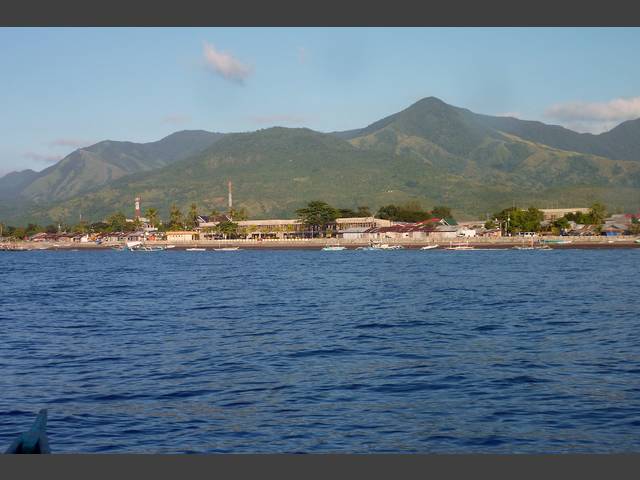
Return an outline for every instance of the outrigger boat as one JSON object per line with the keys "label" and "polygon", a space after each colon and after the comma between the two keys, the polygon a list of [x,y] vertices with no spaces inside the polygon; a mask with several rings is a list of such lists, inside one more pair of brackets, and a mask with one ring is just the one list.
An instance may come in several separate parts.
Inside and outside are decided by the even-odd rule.
{"label": "outrigger boat", "polygon": [[369,246],[367,247],[359,247],[355,249],[358,250],[363,250],[367,251],[376,250],[394,250],[403,249],[404,247],[400,245],[395,245],[383,244],[376,242],[371,241]]}
{"label": "outrigger boat", "polygon": [[30,251],[31,249],[19,245],[11,244],[3,244],[1,245],[0,246],[0,251],[10,251],[15,252]]}
{"label": "outrigger boat", "polygon": [[453,244],[451,241],[449,247],[446,247],[447,250],[475,250],[475,247],[469,245],[469,243],[470,242]]}
{"label": "outrigger boat", "polygon": [[564,244],[570,244],[573,242],[570,240],[550,239],[545,239],[540,241],[542,242],[540,243],[549,244],[555,244],[559,245]]}
{"label": "outrigger boat", "polygon": [[346,248],[345,246],[333,245],[327,245],[320,250],[325,251],[339,251],[346,250]]}
{"label": "outrigger boat", "polygon": [[162,251],[166,249],[161,246],[151,246],[147,245],[142,242],[137,241],[135,242],[126,242],[126,249],[131,251],[144,252],[153,252]]}
{"label": "outrigger boat", "polygon": [[534,240],[532,236],[531,239],[531,244],[528,246],[525,245],[525,240],[523,237],[523,241],[521,246],[516,246],[512,247],[513,249],[520,250],[533,250],[537,249],[534,246]]}

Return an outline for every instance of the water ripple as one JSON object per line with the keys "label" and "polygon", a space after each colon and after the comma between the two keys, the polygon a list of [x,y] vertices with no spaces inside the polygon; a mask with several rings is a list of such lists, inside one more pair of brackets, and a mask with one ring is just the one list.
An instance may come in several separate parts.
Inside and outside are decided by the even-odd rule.
{"label": "water ripple", "polygon": [[318,251],[241,251],[234,255],[202,254],[175,251],[151,255],[104,251],[0,253],[0,321],[3,328],[0,346],[0,445],[8,445],[41,408],[49,408],[49,440],[55,452],[153,453],[352,452],[498,453],[637,452],[640,448],[640,338],[636,300],[640,293],[637,250],[564,250],[538,256],[516,251],[487,251],[462,255],[450,252],[341,252],[338,256]]}

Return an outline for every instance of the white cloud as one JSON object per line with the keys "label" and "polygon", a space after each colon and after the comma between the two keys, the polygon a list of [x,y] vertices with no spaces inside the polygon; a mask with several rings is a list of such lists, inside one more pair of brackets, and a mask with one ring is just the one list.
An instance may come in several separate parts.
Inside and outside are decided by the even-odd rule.
{"label": "white cloud", "polygon": [[252,68],[242,63],[237,59],[228,53],[219,51],[211,44],[204,42],[204,57],[206,65],[225,79],[241,84],[243,84],[245,79],[252,73]]}
{"label": "white cloud", "polygon": [[545,116],[559,121],[564,125],[569,128],[579,131],[595,133],[599,133],[610,129],[622,122],[640,117],[640,97],[632,97],[630,98],[619,98],[606,102],[569,102],[554,104],[545,110]]}
{"label": "white cloud", "polygon": [[23,157],[31,160],[36,161],[41,163],[50,164],[54,163],[60,160],[63,157],[59,155],[51,155],[36,153],[38,152],[28,151],[23,154]]}
{"label": "white cloud", "polygon": [[276,115],[254,116],[249,119],[256,124],[264,125],[287,124],[302,124],[307,121],[305,118],[293,115],[288,115]]}

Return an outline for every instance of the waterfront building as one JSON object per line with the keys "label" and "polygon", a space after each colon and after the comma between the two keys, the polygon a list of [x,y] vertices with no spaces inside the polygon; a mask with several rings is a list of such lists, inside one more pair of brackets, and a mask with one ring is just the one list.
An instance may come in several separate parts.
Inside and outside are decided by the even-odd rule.
{"label": "waterfront building", "polygon": [[579,208],[567,208],[545,209],[540,209],[543,215],[543,220],[548,221],[554,221],[568,214],[573,213],[585,213],[585,214],[590,212],[590,208],[583,207]]}
{"label": "waterfront building", "polygon": [[216,226],[220,223],[232,221],[231,217],[226,214],[222,214],[216,216],[198,215],[197,220],[199,230],[200,229],[214,228]]}
{"label": "waterfront building", "polygon": [[335,228],[337,232],[340,232],[348,229],[357,228],[363,228],[386,227],[391,226],[392,222],[389,220],[381,219],[371,216],[369,217],[353,217],[337,218],[335,222]]}
{"label": "waterfront building", "polygon": [[195,231],[166,231],[166,238],[168,242],[189,242],[199,240],[199,232]]}
{"label": "waterfront building", "polygon": [[339,231],[338,237],[347,240],[354,240],[369,239],[369,235],[367,232],[371,229],[368,227],[354,227],[345,229]]}
{"label": "waterfront building", "polygon": [[277,239],[300,238],[304,237],[306,233],[306,229],[303,223],[298,219],[266,219],[264,220],[248,220],[236,222],[239,228],[246,237],[256,239]]}

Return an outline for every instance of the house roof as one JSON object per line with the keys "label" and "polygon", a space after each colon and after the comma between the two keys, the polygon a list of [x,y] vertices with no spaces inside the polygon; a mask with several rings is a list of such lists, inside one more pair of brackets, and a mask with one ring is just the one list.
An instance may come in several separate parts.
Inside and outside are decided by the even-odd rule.
{"label": "house roof", "polygon": [[232,219],[226,214],[221,214],[216,216],[198,215],[197,219],[199,223],[219,223],[227,221],[229,221]]}
{"label": "house roof", "polygon": [[372,216],[368,216],[370,217],[346,217],[336,218],[335,222],[339,224],[342,223],[361,223],[374,222],[375,220],[376,219]]}
{"label": "house roof", "polygon": [[423,232],[429,232],[435,230],[432,224],[425,225],[414,223],[405,223],[403,224],[398,224],[386,227],[375,227],[368,229],[368,233],[400,233]]}
{"label": "house roof", "polygon": [[458,227],[457,226],[443,225],[439,225],[441,226],[437,226],[435,230],[438,232],[454,232],[458,231]]}
{"label": "house roof", "polygon": [[239,226],[270,226],[293,225],[300,225],[302,222],[298,219],[267,219],[263,220],[251,220],[239,221],[237,222]]}

